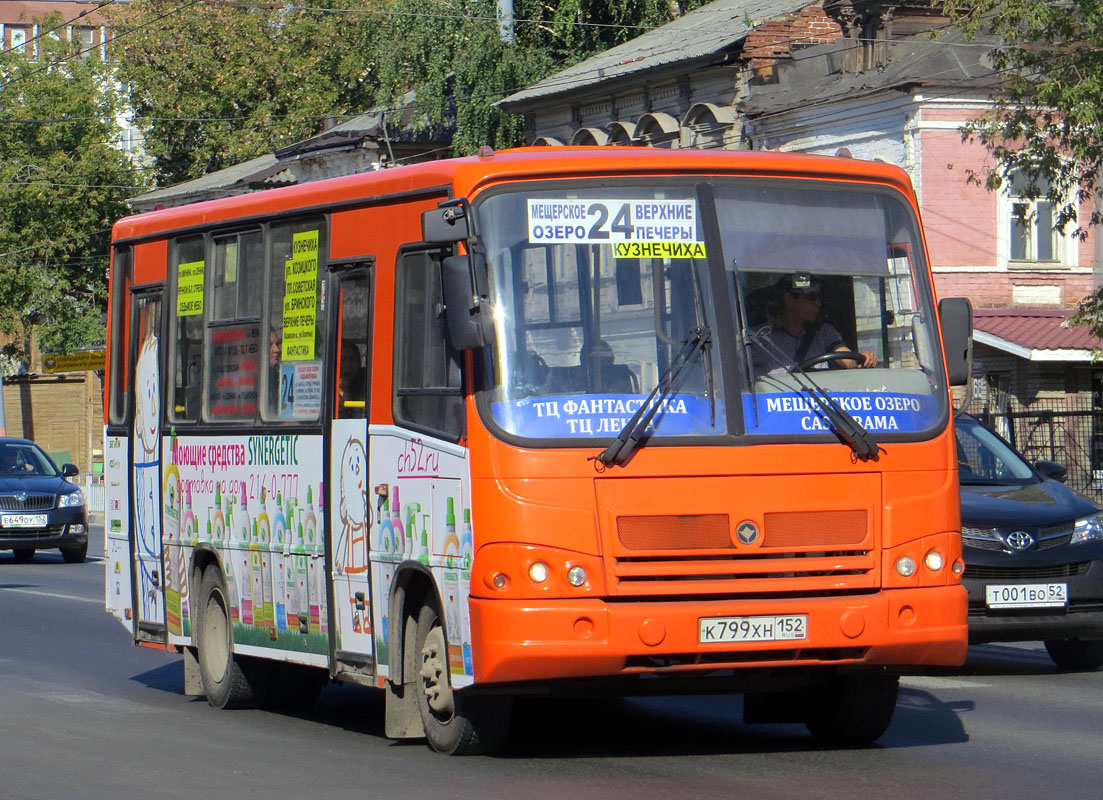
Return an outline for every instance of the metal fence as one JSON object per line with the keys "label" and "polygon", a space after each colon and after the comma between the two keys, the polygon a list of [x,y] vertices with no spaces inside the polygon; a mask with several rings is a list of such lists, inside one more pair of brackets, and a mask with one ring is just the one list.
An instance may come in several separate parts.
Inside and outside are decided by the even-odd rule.
{"label": "metal fence", "polygon": [[1030,409],[1000,410],[991,402],[975,402],[967,409],[1003,436],[1031,463],[1041,460],[1055,461],[1065,467],[1068,473],[1066,482],[1069,487],[1103,505],[1103,409],[1094,407],[1090,397],[1068,395],[1068,397],[1037,400]]}

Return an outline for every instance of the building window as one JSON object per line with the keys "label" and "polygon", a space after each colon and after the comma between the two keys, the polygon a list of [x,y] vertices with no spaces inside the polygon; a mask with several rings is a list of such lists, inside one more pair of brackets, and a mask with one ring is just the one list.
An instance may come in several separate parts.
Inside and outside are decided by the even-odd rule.
{"label": "building window", "polygon": [[27,28],[13,26],[11,29],[11,50],[18,50],[25,47],[28,37]]}
{"label": "building window", "polygon": [[1019,170],[1012,175],[1007,195],[1006,216],[1003,227],[1006,232],[1007,259],[1011,263],[1038,267],[1073,266],[1067,258],[1075,258],[1076,247],[1065,245],[1065,238],[1056,228],[1057,209],[1053,201],[1045,197],[1050,189],[1049,183],[1042,178],[1035,179],[1031,190],[1032,180],[1025,170]]}
{"label": "building window", "polygon": [[82,57],[90,57],[95,51],[95,28],[89,27],[78,27],[72,29],[71,40],[74,50]]}

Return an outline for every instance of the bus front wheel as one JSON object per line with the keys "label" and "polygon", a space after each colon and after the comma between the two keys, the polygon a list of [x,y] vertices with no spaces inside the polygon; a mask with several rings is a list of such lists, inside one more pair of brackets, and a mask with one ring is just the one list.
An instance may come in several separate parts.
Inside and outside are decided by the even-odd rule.
{"label": "bus front wheel", "polygon": [[509,697],[471,694],[470,690],[454,692],[450,684],[447,644],[438,613],[434,607],[426,605],[421,608],[417,621],[416,643],[418,682],[418,709],[428,743],[433,750],[446,754],[465,755],[491,752],[501,746],[507,734],[512,703]]}
{"label": "bus front wheel", "polygon": [[198,614],[196,640],[202,686],[210,705],[217,708],[249,708],[258,705],[262,698],[264,665],[256,660],[233,655],[233,635],[227,595],[221,571],[217,564],[212,564],[203,569],[197,601]]}
{"label": "bus front wheel", "polygon": [[899,688],[899,679],[897,675],[870,674],[840,676],[815,689],[805,717],[806,726],[815,739],[827,744],[845,746],[867,745],[881,737],[888,728],[895,710]]}

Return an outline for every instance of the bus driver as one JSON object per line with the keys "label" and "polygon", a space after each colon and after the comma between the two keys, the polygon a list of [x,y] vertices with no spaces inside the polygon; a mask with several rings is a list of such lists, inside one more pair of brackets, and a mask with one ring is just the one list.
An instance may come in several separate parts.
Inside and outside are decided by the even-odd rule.
{"label": "bus driver", "polygon": [[[776,316],[761,332],[773,346],[775,355],[779,350],[792,364],[800,365],[830,353],[852,351],[836,328],[821,318],[821,285],[818,277],[809,273],[790,273],[783,276],[776,285],[779,290],[781,306]],[[877,355],[868,349],[860,352],[862,359],[840,357],[835,363],[845,368],[872,367],[877,365]],[[770,365],[761,371],[772,371],[775,365],[774,359],[766,357],[763,363]],[[830,364],[820,363],[816,367],[825,368]]]}

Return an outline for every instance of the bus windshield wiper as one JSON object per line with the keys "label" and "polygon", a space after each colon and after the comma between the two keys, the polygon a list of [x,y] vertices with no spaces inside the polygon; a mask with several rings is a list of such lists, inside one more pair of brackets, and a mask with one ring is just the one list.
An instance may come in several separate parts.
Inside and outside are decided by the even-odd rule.
{"label": "bus windshield wiper", "polygon": [[745,330],[744,334],[750,341],[758,346],[789,375],[808,396],[819,413],[826,418],[835,434],[851,448],[855,460],[876,461],[883,450],[867,430],[826,391],[813,380],[806,370],[773,344],[762,331]]}
{"label": "bus windshield wiper", "polygon": [[687,373],[686,369],[696,353],[705,349],[711,339],[711,330],[706,326],[698,326],[693,328],[652,391],[621,430],[614,441],[602,453],[587,460],[599,460],[605,467],[625,464],[639,445],[656,414],[663,406],[665,399],[676,393]]}

